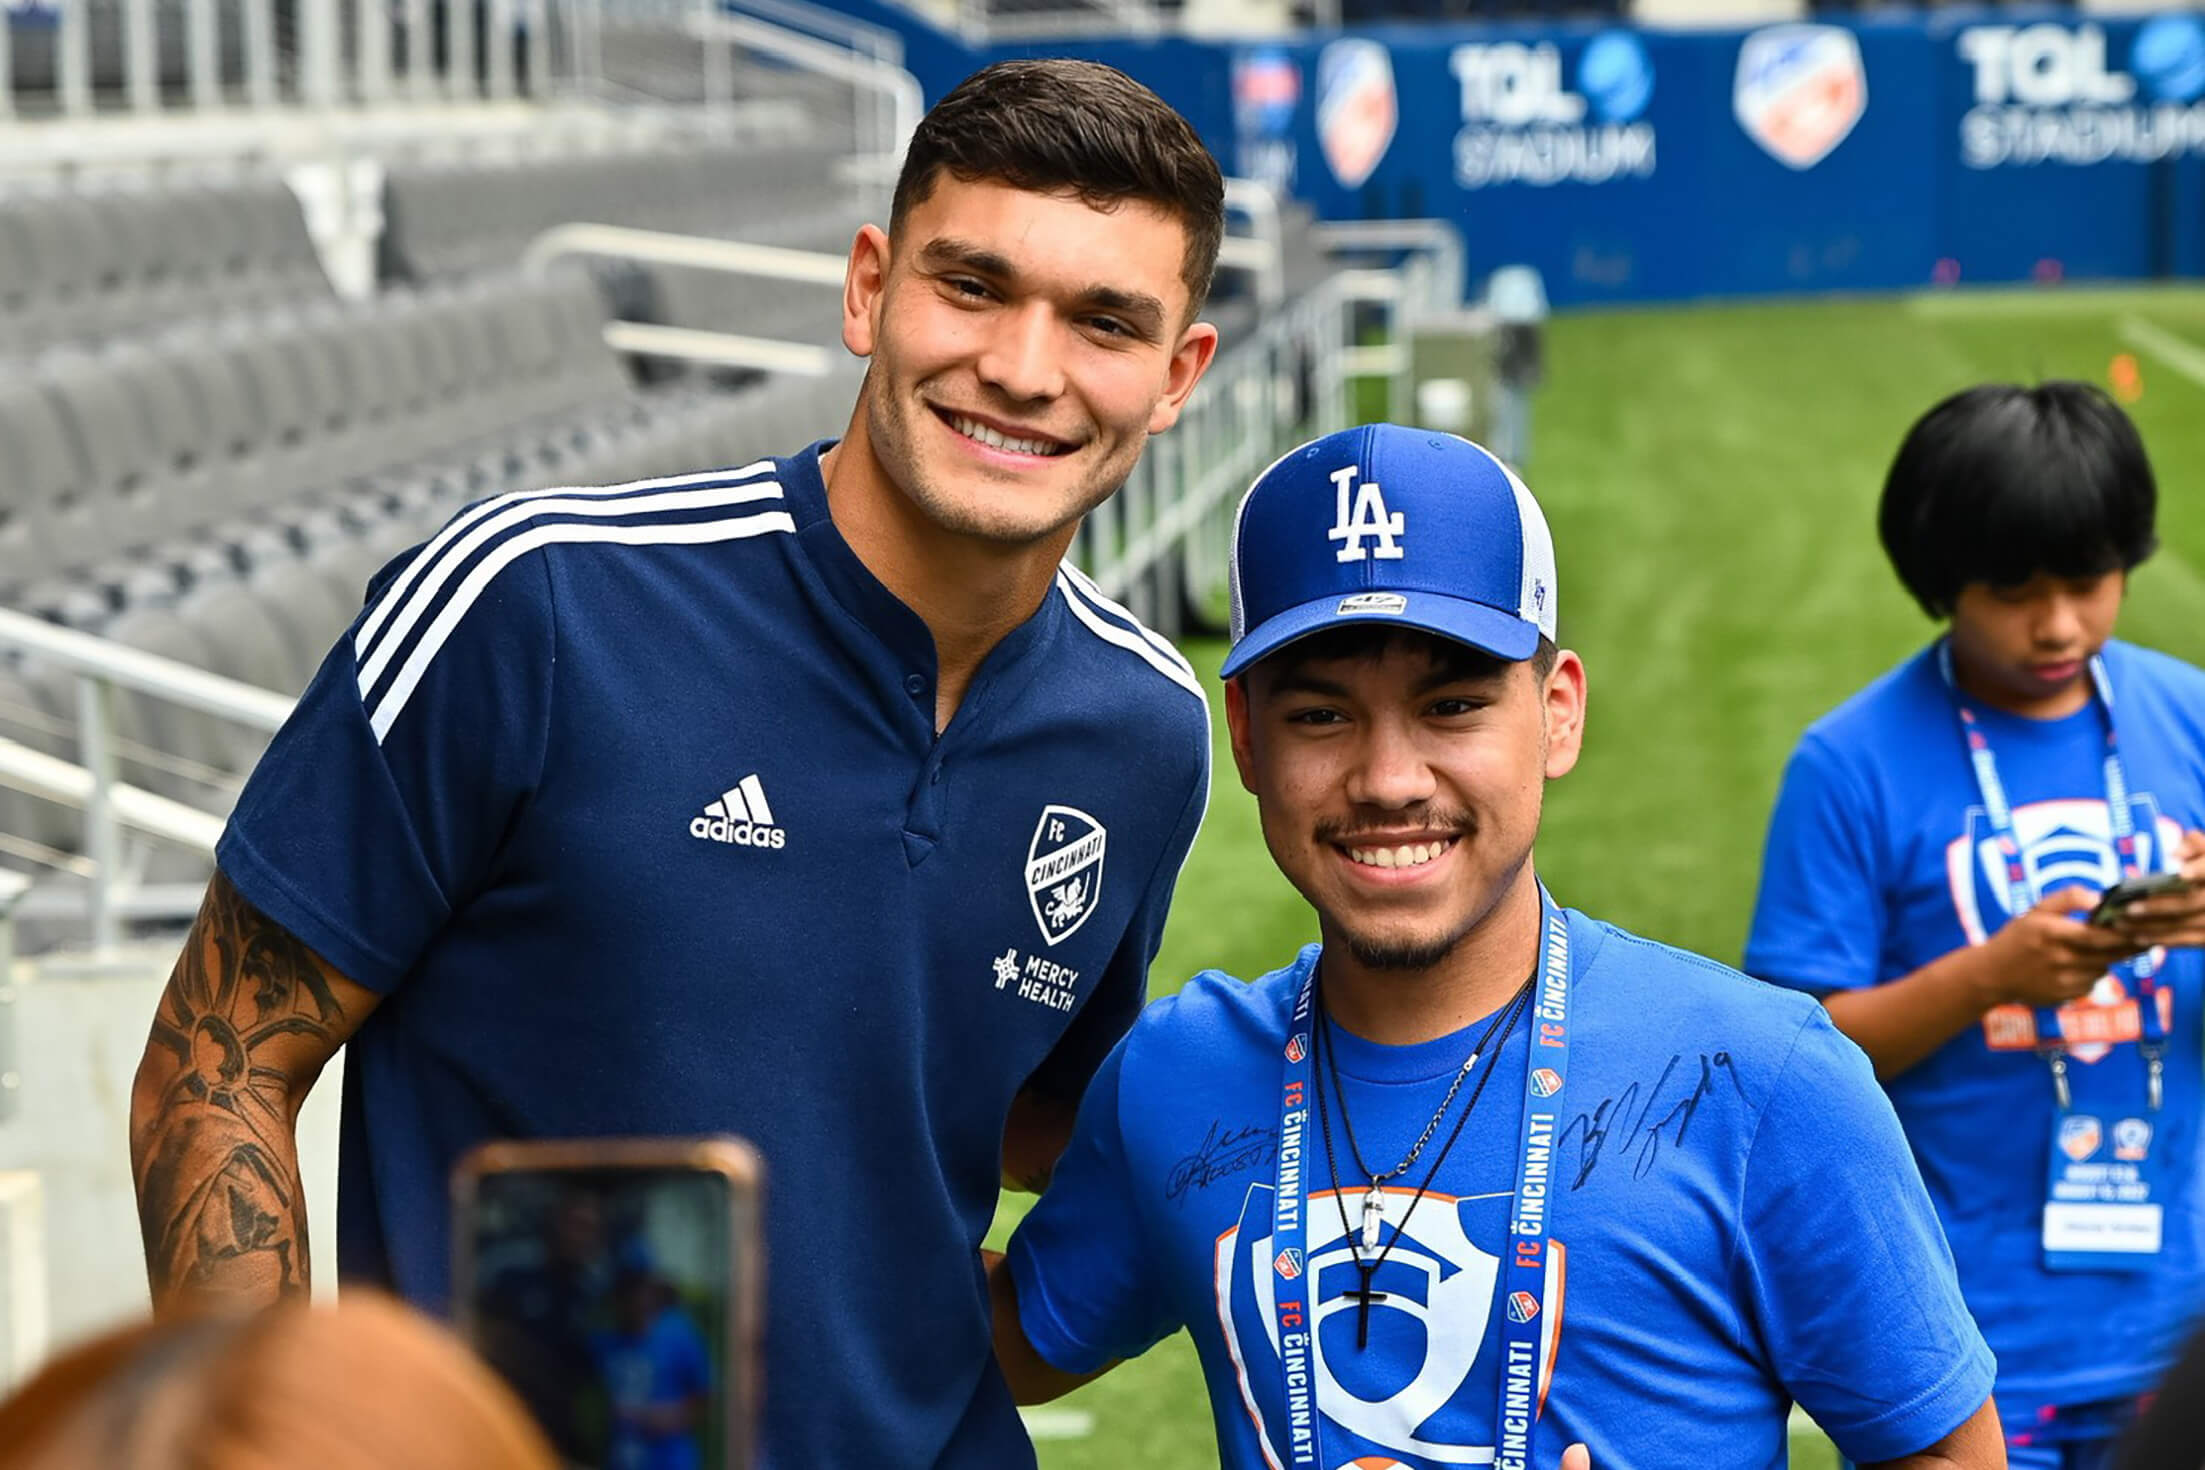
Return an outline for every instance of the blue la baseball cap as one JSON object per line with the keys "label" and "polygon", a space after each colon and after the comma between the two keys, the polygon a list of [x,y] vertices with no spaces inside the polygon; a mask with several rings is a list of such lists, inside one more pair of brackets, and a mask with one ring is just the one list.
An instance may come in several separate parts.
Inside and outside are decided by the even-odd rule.
{"label": "blue la baseball cap", "polygon": [[1536,502],[1518,477],[1490,451],[1451,434],[1379,423],[1334,433],[1291,451],[1264,472],[1240,501],[1231,547],[1231,648],[1221,670],[1228,679],[1295,639],[1346,623],[1377,623],[1414,628],[1464,643],[1510,662],[1531,658],[1540,637],[1555,638],[1556,578],[1551,534]]}

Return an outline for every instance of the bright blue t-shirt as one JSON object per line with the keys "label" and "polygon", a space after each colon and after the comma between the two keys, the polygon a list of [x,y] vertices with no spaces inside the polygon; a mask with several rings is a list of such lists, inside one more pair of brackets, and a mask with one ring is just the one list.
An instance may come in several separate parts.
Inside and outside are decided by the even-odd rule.
{"label": "bright blue t-shirt", "polygon": [[[1809,1000],[1571,913],[1570,1047],[1548,1220],[1551,1255],[1543,1357],[1551,1366],[1534,1463],[1551,1468],[1571,1441],[1588,1442],[1595,1466],[1784,1466],[1788,1403],[1801,1402],[1852,1456],[1874,1462],[1926,1448],[1965,1421],[1989,1395],[1993,1361],[1963,1308],[1946,1249],[1892,1113],[1861,1054]],[[1270,1301],[1274,1173],[1284,1049],[1295,999],[1320,951],[1312,945],[1289,967],[1247,985],[1211,971],[1149,1008],[1094,1081],[1065,1160],[1009,1247],[1025,1332],[1042,1356],[1064,1372],[1087,1372],[1188,1327],[1202,1357],[1224,1466],[1244,1470],[1283,1464],[1284,1386]],[[1530,1022],[1500,1048],[1491,1084],[1371,1287],[1385,1294],[1359,1350],[1347,1229],[1365,1189],[1333,1115],[1334,1180],[1314,1115],[1303,1133],[1307,1269],[1325,1467],[1397,1464],[1413,1470],[1489,1462],[1495,1442],[1503,1255],[1517,1167]],[[1388,1169],[1411,1148],[1485,1024],[1417,1046],[1377,1046],[1331,1027],[1349,1113],[1366,1161]],[[1408,1179],[1392,1185],[1388,1219],[1399,1221],[1452,1119]]]}
{"label": "bright blue t-shirt", "polygon": [[[2198,1201],[2202,954],[2178,949],[2160,971],[2173,1007],[2158,1144],[2169,1163],[2161,1252],[2144,1275],[2046,1270],[2040,1237],[2056,1102],[2047,1064],[2035,1054],[2033,1014],[2024,1007],[2001,1008],[1886,1084],[1953,1248],[1965,1294],[2001,1365],[1998,1399],[2009,1429],[2025,1428],[2040,1409],[2136,1393],[2155,1383],[2205,1306],[2205,1219]],[[1933,647],[1884,676],[1809,729],[1789,763],[1774,814],[1745,963],[1751,973],[1819,994],[1888,983],[1994,931],[2008,919],[2006,876]],[[2070,717],[2039,722],[1972,703],[1993,749],[2035,893],[2076,885],[2102,891],[2118,879],[2103,777],[2105,718],[2096,700]],[[2115,642],[2104,649],[2142,860],[2158,868],[2186,828],[2205,826],[2205,673],[2157,653]],[[2133,994],[2111,976],[2063,1019],[2075,1111],[2113,1119],[2144,1110],[2146,1089]]]}
{"label": "bright blue t-shirt", "polygon": [[244,897],[383,1000],[347,1049],[339,1195],[339,1268],[439,1311],[448,1297],[448,1171],[484,1138],[738,1133],[765,1156],[767,1380],[762,1439],[770,1464],[1030,1465],[1032,1450],[993,1362],[979,1249],[997,1202],[1006,1114],[1022,1085],[1072,1100],[1138,1012],[1172,887],[1206,803],[1209,713],[1183,659],[1070,570],[982,663],[947,729],[934,730],[936,656],[927,626],[866,570],[828,517],[817,446],[793,458],[640,485],[506,497],[475,507],[386,574],[247,784],[217,855]]}
{"label": "bright blue t-shirt", "polygon": [[704,1417],[699,1415],[689,1428],[672,1432],[652,1432],[634,1418],[633,1410],[679,1404],[705,1394],[713,1387],[709,1356],[701,1334],[679,1306],[669,1305],[658,1312],[640,1334],[608,1330],[592,1335],[591,1348],[606,1395],[611,1419],[603,1470],[699,1470]]}

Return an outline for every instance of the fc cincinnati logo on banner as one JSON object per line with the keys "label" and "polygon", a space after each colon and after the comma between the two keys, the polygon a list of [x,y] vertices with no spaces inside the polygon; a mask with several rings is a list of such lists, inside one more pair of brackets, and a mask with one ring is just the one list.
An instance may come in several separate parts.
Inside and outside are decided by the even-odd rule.
{"label": "fc cincinnati logo on banner", "polygon": [[1741,46],[1734,83],[1734,114],[1746,134],[1770,155],[1794,170],[1810,170],[1846,140],[1866,111],[1867,82],[1858,40],[1851,31],[1827,25],[1782,25],[1751,33]]}
{"label": "fc cincinnati logo on banner", "polygon": [[1292,1280],[1298,1278],[1303,1272],[1303,1257],[1301,1251],[1294,1249],[1284,1249],[1279,1252],[1274,1263],[1274,1269],[1282,1279]]}
{"label": "fc cincinnati logo on banner", "polygon": [[1509,1295],[1507,1303],[1507,1313],[1510,1319],[1519,1323],[1528,1323],[1538,1315],[1540,1308],[1536,1297],[1525,1291],[1516,1291]]}
{"label": "fc cincinnati logo on banner", "polygon": [[1308,1055],[1307,1040],[1305,1034],[1297,1033],[1289,1039],[1285,1049],[1285,1057],[1290,1062],[1299,1064]]}
{"label": "fc cincinnati logo on banner", "polygon": [[1106,830],[1092,816],[1069,807],[1051,804],[1044,809],[1030,843],[1023,876],[1031,908],[1046,943],[1053,946],[1077,931],[1094,910],[1105,858]]}
{"label": "fc cincinnati logo on banner", "polygon": [[1551,1068],[1537,1068],[1530,1075],[1530,1087],[1533,1093],[1540,1097],[1550,1097],[1563,1086],[1561,1075]]}
{"label": "fc cincinnati logo on banner", "polygon": [[1387,152],[1397,127],[1398,107],[1390,55],[1382,44],[1368,39],[1356,38],[1331,42],[1320,55],[1317,68],[1316,122],[1319,144],[1329,166],[1342,188],[1355,189],[1367,181]]}

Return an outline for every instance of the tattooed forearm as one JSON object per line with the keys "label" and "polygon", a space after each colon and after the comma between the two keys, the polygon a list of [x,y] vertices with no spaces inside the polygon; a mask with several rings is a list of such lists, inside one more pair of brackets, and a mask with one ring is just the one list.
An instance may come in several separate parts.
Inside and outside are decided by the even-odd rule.
{"label": "tattooed forearm", "polygon": [[150,1282],[157,1310],[213,1294],[265,1302],[308,1290],[307,1224],[293,1132],[297,1107],[323,1063],[357,1026],[365,1007],[348,1008],[343,996],[367,994],[328,968],[311,950],[249,905],[225,877],[216,874],[161,1001],[133,1089],[131,1129],[133,1165]]}

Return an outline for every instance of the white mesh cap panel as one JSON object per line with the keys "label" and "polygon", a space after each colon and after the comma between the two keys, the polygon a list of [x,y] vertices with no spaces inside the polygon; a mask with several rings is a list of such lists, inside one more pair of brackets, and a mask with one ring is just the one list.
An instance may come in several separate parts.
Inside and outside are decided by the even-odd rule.
{"label": "white mesh cap panel", "polygon": [[1554,549],[1550,529],[1534,497],[1518,476],[1504,465],[1516,502],[1522,533],[1522,574],[1518,605],[1519,616],[1536,623],[1543,635],[1551,641],[1556,640],[1558,592]]}

